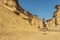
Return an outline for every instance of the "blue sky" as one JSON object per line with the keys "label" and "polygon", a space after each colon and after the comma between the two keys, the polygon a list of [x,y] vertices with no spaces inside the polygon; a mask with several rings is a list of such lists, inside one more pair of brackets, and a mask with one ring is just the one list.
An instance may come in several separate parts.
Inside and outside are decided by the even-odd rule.
{"label": "blue sky", "polygon": [[26,10],[35,15],[35,14],[39,16],[38,17],[42,19],[43,18],[47,19],[52,18],[54,10],[55,11],[56,10],[55,7],[57,4],[60,4],[60,0],[20,0],[18,1],[21,6]]}

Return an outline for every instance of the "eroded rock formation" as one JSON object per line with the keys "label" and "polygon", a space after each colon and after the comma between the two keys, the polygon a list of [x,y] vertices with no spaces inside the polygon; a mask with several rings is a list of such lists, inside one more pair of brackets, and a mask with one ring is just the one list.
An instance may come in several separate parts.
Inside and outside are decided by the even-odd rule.
{"label": "eroded rock formation", "polygon": [[25,10],[18,4],[18,0],[0,0],[0,4],[1,3],[7,6],[7,8],[8,6],[10,10],[15,11],[23,12]]}
{"label": "eroded rock formation", "polygon": [[55,23],[56,25],[60,25],[60,5],[56,5],[56,11],[54,13]]}
{"label": "eroded rock formation", "polygon": [[[0,0],[0,40],[20,40],[20,33],[23,32],[21,33],[26,32],[38,32],[39,30],[38,29],[41,29],[43,27],[42,23],[37,17],[33,15],[29,12],[25,10],[20,6],[19,7],[18,0]],[[18,17],[18,15],[19,15],[19,16]],[[39,27],[40,28],[38,28],[38,27]]]}
{"label": "eroded rock formation", "polygon": [[56,30],[56,26],[58,30],[60,28],[57,26],[60,26],[60,5],[56,5],[55,9],[56,7],[56,10],[53,15],[53,18],[49,19],[48,21],[47,19],[47,24],[46,24],[48,28],[53,28],[54,30],[54,26]]}

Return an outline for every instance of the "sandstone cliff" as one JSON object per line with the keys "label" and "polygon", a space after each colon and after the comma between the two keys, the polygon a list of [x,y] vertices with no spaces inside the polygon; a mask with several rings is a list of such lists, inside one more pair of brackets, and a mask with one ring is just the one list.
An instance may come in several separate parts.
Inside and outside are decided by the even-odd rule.
{"label": "sandstone cliff", "polygon": [[[35,16],[33,15],[29,12],[25,10],[20,6],[19,7],[18,0],[0,0],[0,40],[18,40],[16,39],[20,40],[18,38],[18,34],[19,36],[21,32],[39,32],[37,31],[41,28],[43,28],[42,22]],[[39,27],[38,28],[38,26],[39,26]]]}
{"label": "sandstone cliff", "polygon": [[51,29],[56,31],[60,31],[60,5],[56,5],[55,9],[56,7],[56,11],[54,13],[52,18],[48,20],[47,19],[47,24],[46,24],[48,29]]}

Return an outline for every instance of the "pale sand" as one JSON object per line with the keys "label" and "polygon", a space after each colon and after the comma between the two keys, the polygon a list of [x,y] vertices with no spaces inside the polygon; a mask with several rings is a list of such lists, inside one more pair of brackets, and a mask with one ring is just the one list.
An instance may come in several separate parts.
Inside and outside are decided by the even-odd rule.
{"label": "pale sand", "polygon": [[0,40],[60,40],[60,32],[19,32],[21,33],[15,32],[17,33],[12,34],[14,33],[10,34],[12,33],[8,33],[4,35],[0,36]]}

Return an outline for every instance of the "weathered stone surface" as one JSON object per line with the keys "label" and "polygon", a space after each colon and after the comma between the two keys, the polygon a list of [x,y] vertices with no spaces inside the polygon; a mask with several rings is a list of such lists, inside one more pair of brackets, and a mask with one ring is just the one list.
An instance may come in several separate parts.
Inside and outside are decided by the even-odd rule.
{"label": "weathered stone surface", "polygon": [[[26,13],[25,11],[22,7],[17,4],[18,2],[17,1],[19,0],[1,0],[0,3],[0,40],[21,40],[20,36],[21,38],[21,35],[27,34],[26,33],[26,32],[30,33],[31,32],[38,32],[39,31],[38,28],[39,30],[41,26],[41,29],[43,27],[42,23],[38,18],[34,16],[30,13],[27,11]],[[22,37],[23,38],[26,36]],[[39,25],[39,28],[38,27]],[[24,34],[22,34],[22,33],[23,33]]]}
{"label": "weathered stone surface", "polygon": [[55,9],[56,7],[56,10],[53,15],[53,18],[48,20],[47,19],[47,24],[46,24],[48,28],[51,28],[49,29],[53,28],[54,29],[55,27],[55,30],[57,26],[57,31],[59,29],[60,21],[60,5],[56,5]]}
{"label": "weathered stone surface", "polygon": [[56,21],[55,19],[57,25],[60,25],[60,5],[56,5],[56,9],[57,9],[55,13],[55,17]]}
{"label": "weathered stone surface", "polygon": [[1,0],[0,3],[1,3],[7,6],[11,9],[13,10],[11,11],[16,11],[23,12],[24,10],[20,5],[19,7],[18,0]]}

